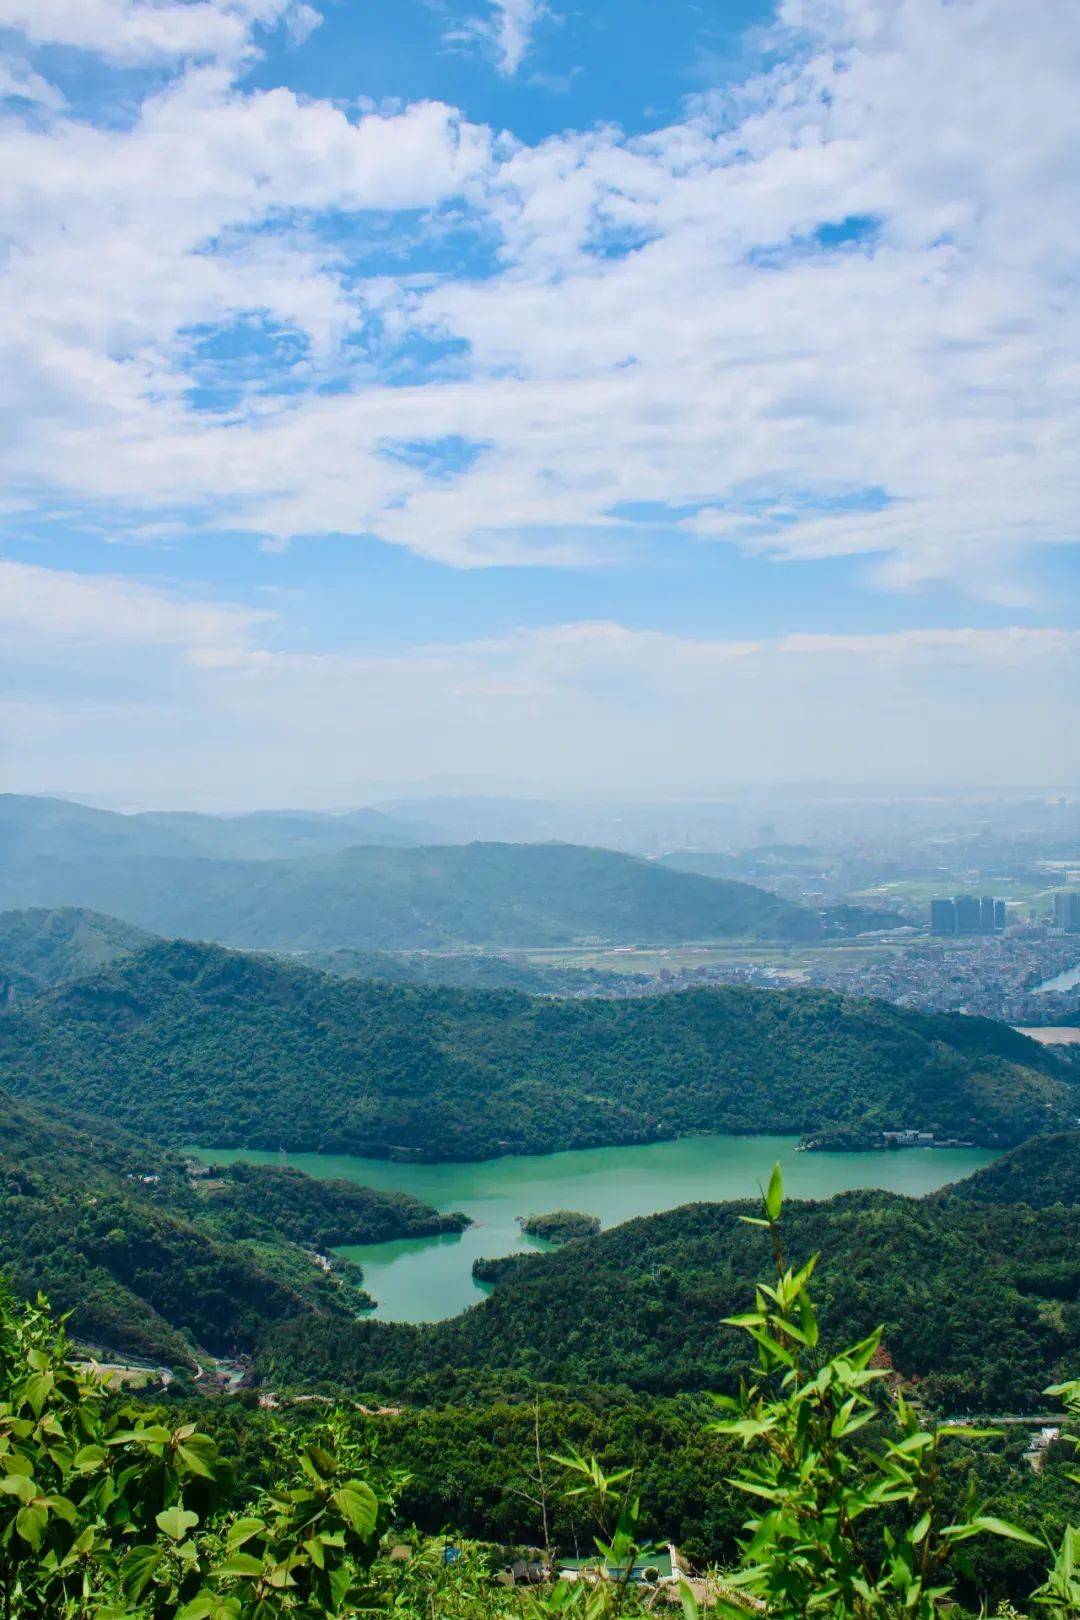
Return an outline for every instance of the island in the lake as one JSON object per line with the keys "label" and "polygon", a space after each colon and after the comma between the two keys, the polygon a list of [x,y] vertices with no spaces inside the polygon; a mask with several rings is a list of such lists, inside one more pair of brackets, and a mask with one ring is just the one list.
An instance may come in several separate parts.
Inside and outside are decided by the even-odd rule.
{"label": "island in the lake", "polygon": [[548,1213],[518,1217],[518,1223],[525,1235],[556,1244],[563,1244],[571,1241],[596,1235],[601,1229],[600,1219],[596,1216],[568,1210],[560,1210]]}

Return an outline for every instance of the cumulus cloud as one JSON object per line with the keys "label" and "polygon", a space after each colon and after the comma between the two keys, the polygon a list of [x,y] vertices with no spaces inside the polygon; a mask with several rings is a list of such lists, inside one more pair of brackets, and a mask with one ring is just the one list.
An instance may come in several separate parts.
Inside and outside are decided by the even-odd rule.
{"label": "cumulus cloud", "polygon": [[[615,128],[566,133],[531,146],[493,137],[436,103],[358,117],[284,90],[243,93],[230,64],[231,41],[290,15],[282,0],[139,4],[132,0],[0,0],[0,17],[31,36],[182,63],[127,124],[98,128],[61,110],[0,125],[0,163],[22,179],[0,203],[8,252],[0,279],[0,358],[8,396],[0,401],[0,474],[22,496],[145,526],[184,507],[200,525],[252,532],[275,544],[326,533],[371,534],[458,567],[612,559],[634,523],[672,545],[731,544],[778,559],[865,556],[882,588],[910,590],[941,579],[996,599],[1024,599],[1029,548],[1077,539],[1078,353],[1075,92],[1080,46],[1070,0],[1020,10],[1011,0],[786,0],[780,12],[783,64],[734,89],[697,97],[671,126],[631,139]],[[451,257],[374,264],[389,217],[401,241],[439,241],[449,218],[496,256],[475,274]],[[505,70],[519,65],[539,7],[505,0],[495,18]],[[387,451],[454,439],[469,448],[456,467]],[[215,338],[248,356],[229,371],[215,357]]]}

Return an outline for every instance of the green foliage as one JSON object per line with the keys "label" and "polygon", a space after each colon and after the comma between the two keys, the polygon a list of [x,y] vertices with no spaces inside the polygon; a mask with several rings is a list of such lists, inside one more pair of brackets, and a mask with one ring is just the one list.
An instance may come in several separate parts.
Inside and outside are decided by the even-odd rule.
{"label": "green foliage", "polygon": [[353,1611],[365,1592],[389,1504],[351,1471],[349,1449],[333,1419],[322,1440],[283,1462],[283,1478],[242,1516],[228,1507],[229,1474],[212,1439],[190,1423],[168,1425],[112,1399],[93,1376],[80,1374],[68,1359],[68,1344],[40,1307],[16,1311],[7,1298],[0,1302],[0,1595],[6,1618],[97,1616],[100,1620],[139,1615],[202,1620],[267,1620],[278,1615],[337,1615]]}
{"label": "green foliage", "polygon": [[[633,1620],[655,1609],[636,1579],[653,1555],[641,1515],[641,1480],[634,1466],[609,1466],[564,1440],[553,1455],[542,1452],[540,1406],[519,1416],[532,1420],[535,1464],[519,1491],[542,1525],[544,1565],[550,1565],[559,1513],[570,1512],[593,1549],[578,1582],[552,1581],[535,1594],[501,1588],[493,1578],[506,1556],[460,1541],[406,1533],[407,1559],[398,1562],[386,1540],[393,1494],[410,1483],[400,1467],[380,1456],[378,1431],[353,1411],[331,1410],[299,1428],[258,1418],[261,1478],[243,1482],[221,1446],[190,1417],[131,1406],[71,1363],[68,1343],[41,1306],[18,1309],[0,1294],[0,1606],[6,1620],[324,1620],[332,1616],[395,1615],[401,1620],[555,1620]],[[973,1499],[957,1507],[947,1454],[980,1438],[962,1424],[922,1430],[909,1407],[883,1397],[883,1370],[872,1365],[878,1334],[835,1356],[824,1353],[808,1288],[815,1262],[793,1269],[780,1252],[781,1188],[774,1180],[765,1204],[777,1262],[776,1282],[758,1285],[754,1307],[734,1324],[756,1343],[757,1366],[720,1423],[720,1455],[729,1466],[732,1444],[745,1445],[749,1459],[732,1485],[760,1506],[748,1525],[741,1568],[710,1584],[723,1614],[746,1615],[748,1599],[774,1620],[821,1614],[840,1620],[936,1620],[949,1611],[950,1587],[964,1575],[963,1553],[989,1536],[1038,1554],[1042,1567],[1031,1613],[1072,1620],[1080,1613],[1076,1527],[1066,1528],[1058,1548]],[[1080,1419],[1080,1382],[1052,1389]],[[683,1614],[693,1620],[700,1609],[688,1586],[682,1593]]]}
{"label": "green foliage", "polygon": [[856,1124],[861,1134],[906,1124],[1004,1146],[1076,1107],[1065,1064],[1050,1050],[986,1020],[929,1015],[816,990],[760,991],[738,987],[640,999],[555,1002],[502,993],[458,992],[338,980],[261,958],[176,941],[157,945],[0,1016],[0,1070],[10,1091],[93,1113],[170,1142],[419,1156],[433,1161],[647,1140],[698,1130],[817,1132],[829,1121]]}
{"label": "green foliage", "polygon": [[[735,1387],[743,1359],[739,1335],[715,1325],[737,1311],[754,1284],[758,1260],[754,1230],[733,1219],[733,1211],[754,1215],[752,1204],[691,1206],[632,1221],[548,1255],[508,1257],[477,1272],[497,1286],[484,1302],[458,1318],[427,1325],[322,1320],[294,1329],[287,1324],[259,1354],[260,1365],[273,1380],[453,1392],[464,1378],[488,1372],[575,1386],[620,1385],[655,1394]],[[886,1193],[856,1192],[818,1203],[792,1203],[784,1216],[790,1249],[799,1255],[823,1254],[816,1282],[833,1346],[859,1341],[883,1322],[885,1346],[901,1376],[917,1381],[923,1401],[944,1412],[1041,1411],[1043,1386],[1066,1377],[1080,1358],[1080,1310],[1076,1293],[1060,1298],[1080,1254],[1080,1208],[1045,1210],[976,1205],[941,1196],[917,1200]],[[1040,1295],[1037,1265],[1054,1290]]]}
{"label": "green foliage", "polygon": [[94,972],[114,960],[150,943],[151,935],[117,919],[71,906],[54,910],[36,909],[0,913],[0,980],[27,994]]}
{"label": "green foliage", "polygon": [[268,1328],[311,1311],[353,1315],[371,1302],[359,1287],[360,1270],[340,1261],[327,1273],[310,1252],[339,1244],[461,1229],[464,1217],[443,1215],[407,1195],[379,1192],[351,1184],[320,1182],[294,1171],[231,1166],[220,1179],[190,1181],[182,1158],[98,1121],[65,1119],[0,1096],[0,1254],[14,1284],[25,1297],[44,1289],[72,1318],[72,1329],[97,1349],[194,1367],[194,1346],[219,1355],[250,1351]]}
{"label": "green foliage", "polygon": [[[769,1230],[775,1262],[776,1282],[757,1284],[754,1308],[728,1320],[756,1346],[756,1363],[737,1397],[716,1397],[728,1416],[714,1425],[717,1433],[742,1441],[751,1458],[731,1483],[753,1501],[757,1514],[747,1522],[742,1566],[728,1584],[749,1594],[778,1620],[817,1614],[875,1620],[902,1616],[931,1620],[946,1607],[954,1589],[948,1563],[956,1547],[984,1533],[1039,1547],[1041,1538],[969,1502],[961,1515],[950,1522],[941,1485],[943,1454],[952,1439],[975,1437],[980,1431],[952,1423],[925,1430],[900,1394],[894,1404],[880,1395],[887,1369],[873,1365],[881,1343],[880,1329],[838,1354],[822,1351],[819,1322],[809,1291],[816,1255],[796,1270],[784,1258],[781,1236],[782,1186],[777,1166],[764,1199],[765,1221],[742,1217]],[[1072,1567],[1080,1531],[1069,1527],[1050,1578],[1035,1599],[1062,1616],[1080,1614],[1080,1586]],[[1080,1383],[1048,1391],[1080,1399]],[[745,1611],[725,1598],[720,1607],[732,1616]]]}
{"label": "green foliage", "polygon": [[1037,1209],[1044,1209],[1055,1204],[1073,1206],[1080,1203],[1080,1130],[1036,1136],[1020,1145],[987,1167],[949,1189],[950,1196],[969,1201],[1002,1204],[1024,1204]]}
{"label": "green foliage", "polygon": [[559,1210],[544,1214],[534,1214],[519,1218],[521,1229],[527,1235],[555,1244],[563,1244],[574,1240],[596,1235],[600,1230],[601,1223],[598,1217],[574,1211]]}
{"label": "green foliage", "polygon": [[211,1167],[211,1184],[205,1200],[205,1210],[219,1228],[236,1238],[258,1236],[268,1227],[287,1240],[323,1251],[335,1247],[379,1242],[400,1238],[459,1232],[469,1224],[466,1215],[444,1214],[405,1193],[379,1191],[342,1180],[319,1180],[291,1168],[257,1167],[238,1162],[225,1167]]}

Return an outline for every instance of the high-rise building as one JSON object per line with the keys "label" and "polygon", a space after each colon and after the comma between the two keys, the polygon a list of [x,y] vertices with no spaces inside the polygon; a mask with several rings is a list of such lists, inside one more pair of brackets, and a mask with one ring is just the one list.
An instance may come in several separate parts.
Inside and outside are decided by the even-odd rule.
{"label": "high-rise building", "polygon": [[981,920],[981,908],[979,898],[968,895],[954,896],[954,902],[956,917],[956,933],[961,934],[971,934],[980,932]]}
{"label": "high-rise building", "polygon": [[931,900],[930,906],[930,920],[931,934],[937,936],[952,936],[956,934],[956,908],[953,900],[945,898]]}
{"label": "high-rise building", "polygon": [[994,923],[995,931],[999,932],[1005,930],[1007,919],[1007,909],[1006,902],[1002,899],[997,899],[994,903]]}
{"label": "high-rise building", "polygon": [[1054,898],[1054,916],[1055,926],[1069,933],[1080,932],[1080,890],[1057,891]]}
{"label": "high-rise building", "polygon": [[980,901],[980,932],[987,934],[993,933],[995,928],[995,904],[993,896],[983,896]]}

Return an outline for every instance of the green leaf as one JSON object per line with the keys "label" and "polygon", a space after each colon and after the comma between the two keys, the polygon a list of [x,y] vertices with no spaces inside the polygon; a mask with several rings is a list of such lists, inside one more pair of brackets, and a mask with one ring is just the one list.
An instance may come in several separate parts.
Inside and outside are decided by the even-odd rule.
{"label": "green leaf", "polygon": [[39,1417],[54,1386],[54,1378],[52,1372],[44,1372],[35,1375],[25,1381],[22,1392],[24,1400],[30,1405],[35,1417]]}
{"label": "green leaf", "polygon": [[685,1580],[681,1580],[679,1590],[684,1620],[699,1620],[699,1608],[692,1592]]}
{"label": "green leaf", "polygon": [[157,1514],[155,1521],[160,1529],[175,1542],[182,1541],[190,1530],[199,1523],[199,1515],[177,1505]]}
{"label": "green leaf", "polygon": [[184,1463],[189,1471],[197,1475],[212,1479],[214,1475],[212,1469],[193,1446],[182,1444],[177,1447],[177,1455]]}
{"label": "green leaf", "polygon": [[333,1501],[356,1534],[366,1540],[374,1534],[378,1518],[378,1501],[373,1491],[361,1481],[351,1481],[333,1494]]}
{"label": "green leaf", "polygon": [[81,1447],[76,1453],[73,1460],[73,1467],[78,1472],[89,1472],[99,1467],[106,1459],[107,1454],[104,1448],[99,1445],[93,1444]]}
{"label": "green leaf", "polygon": [[352,1576],[348,1566],[343,1564],[326,1573],[330,1591],[333,1613],[339,1613],[346,1602],[351,1584]]}
{"label": "green leaf", "polygon": [[978,1530],[1004,1538],[1017,1541],[1029,1545],[1043,1547],[1044,1543],[1040,1538],[1015,1525],[1010,1522],[993,1516],[980,1515],[972,1519],[971,1523]]}
{"label": "green leaf", "polygon": [[42,1538],[47,1524],[48,1514],[44,1507],[32,1503],[20,1508],[15,1521],[17,1531],[20,1537],[29,1544],[35,1552],[40,1548]]}
{"label": "green leaf", "polygon": [[244,1517],[234,1521],[227,1529],[227,1544],[232,1548],[242,1545],[256,1535],[265,1534],[266,1526],[263,1520],[252,1517]]}
{"label": "green leaf", "polygon": [[231,1554],[220,1564],[215,1567],[214,1573],[219,1576],[258,1577],[264,1573],[264,1563],[250,1554],[242,1552],[236,1552]]}
{"label": "green leaf", "polygon": [[764,1198],[765,1206],[770,1222],[775,1222],[780,1218],[783,1196],[782,1174],[779,1162],[775,1162]]}
{"label": "green leaf", "polygon": [[137,1603],[143,1594],[163,1556],[163,1548],[157,1545],[141,1544],[131,1548],[124,1558],[120,1570],[120,1583],[125,1596]]}
{"label": "green leaf", "polygon": [[217,1598],[211,1593],[204,1591],[198,1594],[177,1613],[175,1620],[210,1620],[221,1612],[221,1606]]}
{"label": "green leaf", "polygon": [[767,1220],[759,1218],[746,1216],[739,1216],[738,1220],[744,1224],[748,1224],[757,1227],[762,1227],[768,1229],[770,1224]]}

